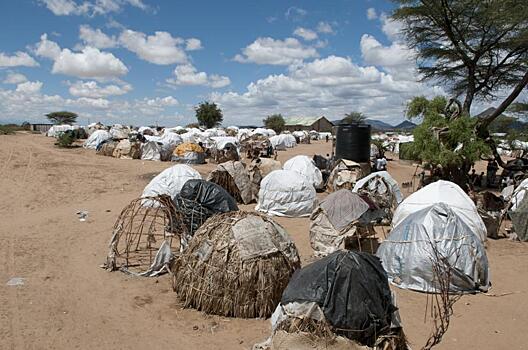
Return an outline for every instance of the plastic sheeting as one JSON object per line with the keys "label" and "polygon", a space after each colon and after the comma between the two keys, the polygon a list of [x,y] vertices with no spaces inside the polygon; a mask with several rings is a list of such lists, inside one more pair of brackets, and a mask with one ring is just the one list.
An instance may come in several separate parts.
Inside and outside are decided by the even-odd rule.
{"label": "plastic sheeting", "polygon": [[119,140],[128,138],[129,130],[130,129],[126,128],[119,124],[116,124],[112,126],[109,132],[111,135],[113,139],[117,139]]}
{"label": "plastic sheeting", "polygon": [[180,197],[197,202],[204,207],[211,210],[224,213],[226,212],[239,210],[237,204],[233,197],[224,189],[219,185],[200,179],[191,179],[185,183],[180,192]]}
{"label": "plastic sheeting", "polygon": [[316,189],[320,189],[324,186],[322,174],[315,164],[313,160],[307,156],[303,155],[299,155],[290,159],[284,163],[283,168],[285,170],[289,170],[294,171],[300,174],[306,178]]}
{"label": "plastic sheeting", "polygon": [[519,240],[524,241],[528,241],[528,197],[525,196],[521,204],[516,207],[515,211],[511,211],[509,215],[510,215],[512,221],[512,225],[515,233],[519,239]]}
{"label": "plastic sheeting", "polygon": [[[438,292],[432,265],[438,258],[449,263],[453,272],[450,289],[451,292],[465,292],[486,291],[490,285],[489,281],[488,262],[484,245],[458,213],[456,208],[444,203],[438,203],[410,214],[393,229],[388,237],[380,246],[377,251],[377,255],[381,260],[391,282],[398,287],[426,292]],[[435,256],[435,249],[439,254]]]}
{"label": "plastic sheeting", "polygon": [[456,184],[448,181],[440,180],[426,186],[410,195],[399,205],[394,213],[392,224],[394,228],[409,215],[422,209],[430,206],[436,203],[445,203],[455,211],[466,224],[470,227],[471,231],[479,237],[482,241],[486,241],[487,237],[487,232],[486,227],[482,219],[478,213],[476,206],[466,193]]}
{"label": "plastic sheeting", "polygon": [[161,144],[155,141],[148,141],[150,142],[143,143],[141,147],[141,159],[144,160],[159,161],[161,160],[161,156],[162,148]]}
{"label": "plastic sheeting", "polygon": [[249,204],[253,199],[253,194],[251,182],[248,172],[245,167],[243,162],[238,161],[229,161],[218,165],[216,169],[208,176],[207,180],[210,182],[214,172],[220,171],[220,172],[224,171],[228,173],[231,177],[238,190],[240,194],[240,198],[244,204]]}
{"label": "plastic sheeting", "polygon": [[382,177],[389,186],[389,191],[393,194],[396,201],[396,204],[400,204],[402,202],[403,198],[401,191],[397,182],[387,171],[381,171],[372,173],[361,179],[357,181],[353,188],[353,192],[358,192],[360,189],[365,188],[370,191],[375,191],[381,194],[383,193],[383,188],[378,188],[380,184],[372,179],[374,179],[377,177]]}
{"label": "plastic sheeting", "polygon": [[312,184],[304,177],[296,172],[288,170],[277,170],[270,173],[262,180],[256,210],[272,215],[293,217],[306,216],[310,215],[314,207],[316,196],[316,191]]}
{"label": "plastic sheeting", "polygon": [[269,137],[269,140],[275,150],[284,150],[287,148],[292,148],[296,146],[296,141],[294,136],[290,134],[279,134],[281,135],[277,135]]}
{"label": "plastic sheeting", "polygon": [[153,197],[161,195],[168,195],[174,200],[176,196],[187,181],[193,179],[202,179],[200,173],[188,165],[178,164],[166,169],[151,180],[142,193],[142,197]]}
{"label": "plastic sheeting", "polygon": [[516,210],[518,206],[520,206],[526,193],[528,190],[528,178],[522,181],[515,189],[511,197],[511,210],[514,211]]}
{"label": "plastic sheeting", "polygon": [[112,138],[112,137],[108,131],[104,130],[95,130],[84,143],[83,147],[87,149],[97,149],[97,148],[102,142]]}
{"label": "plastic sheeting", "polygon": [[357,232],[357,228],[355,224],[364,213],[369,209],[369,205],[357,194],[345,189],[342,189],[327,196],[314,211],[311,216],[310,227],[310,242],[316,256],[325,256],[343,247],[343,243],[346,238],[354,236]]}
{"label": "plastic sheeting", "polygon": [[47,130],[46,136],[51,137],[57,137],[63,132],[70,130],[75,130],[81,128],[77,125],[52,125],[48,131]]}
{"label": "plastic sheeting", "polygon": [[295,272],[284,292],[281,300],[281,304],[314,302],[322,309],[326,320],[333,326],[336,333],[358,341],[369,346],[373,345],[377,337],[382,335],[390,329],[393,313],[397,310],[392,301],[392,296],[387,280],[387,276],[378,258],[368,253],[349,251],[337,251]]}

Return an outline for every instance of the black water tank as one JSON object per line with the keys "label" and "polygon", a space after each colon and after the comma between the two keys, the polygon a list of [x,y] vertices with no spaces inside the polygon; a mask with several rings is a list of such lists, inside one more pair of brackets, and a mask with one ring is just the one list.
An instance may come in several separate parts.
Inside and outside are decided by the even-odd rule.
{"label": "black water tank", "polygon": [[371,126],[368,124],[357,123],[353,124],[343,124],[337,126],[336,137],[336,149],[335,151],[336,159],[346,159],[358,162],[370,162],[370,156],[371,132]]}

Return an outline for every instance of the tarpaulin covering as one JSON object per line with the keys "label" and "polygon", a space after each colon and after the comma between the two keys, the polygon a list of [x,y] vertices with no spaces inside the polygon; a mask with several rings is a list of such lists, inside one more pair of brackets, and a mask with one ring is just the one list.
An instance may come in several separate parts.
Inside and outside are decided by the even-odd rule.
{"label": "tarpaulin covering", "polygon": [[316,189],[322,188],[324,184],[322,174],[315,164],[315,162],[307,156],[303,155],[299,155],[290,159],[284,163],[283,168],[285,170],[289,170],[294,171],[300,174],[306,178]]}
{"label": "tarpaulin covering", "polygon": [[518,235],[519,240],[524,241],[528,241],[528,196],[525,196],[522,202],[516,207],[515,211],[511,211],[509,214],[511,218],[514,231]]}
{"label": "tarpaulin covering", "polygon": [[316,196],[316,191],[312,184],[304,177],[296,172],[288,170],[277,170],[271,172],[262,180],[257,203],[256,210],[272,215],[296,217],[310,215],[314,207]]}
{"label": "tarpaulin covering", "polygon": [[381,260],[391,282],[398,287],[426,292],[439,292],[432,266],[440,260],[448,263],[452,272],[450,291],[455,292],[473,292],[481,290],[486,291],[490,285],[489,281],[488,262],[484,245],[479,238],[465,222],[455,209],[444,203],[437,203],[409,215],[392,230],[389,236],[380,246],[377,251],[377,255]]}
{"label": "tarpaulin covering", "polygon": [[161,159],[161,154],[162,148],[161,143],[159,143],[155,141],[149,141],[147,142],[142,144],[141,149],[141,159],[144,160],[160,161]]}
{"label": "tarpaulin covering", "polygon": [[238,207],[233,197],[219,185],[200,179],[191,179],[185,183],[180,192],[180,197],[200,203],[202,206],[214,211],[223,213],[238,210]]}
{"label": "tarpaulin covering", "polygon": [[187,181],[191,179],[201,179],[201,175],[194,169],[188,165],[178,164],[164,170],[150,181],[143,191],[142,197],[153,197],[161,195],[169,195],[174,200],[176,196]]}
{"label": "tarpaulin covering", "polygon": [[295,272],[284,292],[281,301],[282,305],[295,302],[315,302],[323,310],[325,318],[334,329],[335,333],[371,346],[377,337],[389,331],[393,313],[396,309],[392,302],[391,292],[387,280],[387,276],[379,260],[376,256],[364,252],[348,251],[341,250],[333,253]]}
{"label": "tarpaulin covering", "polygon": [[471,231],[475,234],[484,242],[487,238],[487,232],[486,227],[474,203],[471,199],[459,186],[452,182],[440,180],[430,184],[415,192],[405,199],[397,208],[393,215],[392,226],[395,227],[409,215],[424,208],[428,207],[436,203],[445,203],[456,212],[459,217],[470,227]]}
{"label": "tarpaulin covering", "polygon": [[378,172],[372,173],[361,179],[356,182],[353,189],[354,192],[358,192],[360,189],[364,188],[368,191],[376,192],[380,194],[384,193],[385,189],[384,187],[384,183],[376,180],[378,178],[382,178],[388,186],[387,190],[391,192],[397,204],[401,203],[403,199],[400,189],[397,182],[392,177],[387,171],[380,171]]}
{"label": "tarpaulin covering", "polygon": [[[248,171],[247,171],[243,162],[237,161],[228,161],[218,165],[216,169],[211,172],[206,180],[221,184],[213,180],[221,178],[220,173],[226,173],[231,178],[233,183],[238,190],[238,195],[242,203],[246,204],[250,203],[253,199],[253,194],[251,182]],[[238,198],[234,195],[235,199]],[[224,188],[227,190],[229,188]]]}
{"label": "tarpaulin covering", "polygon": [[96,130],[90,135],[88,139],[84,142],[83,147],[89,149],[97,149],[98,146],[106,140],[111,139],[112,137],[108,131],[104,130]]}

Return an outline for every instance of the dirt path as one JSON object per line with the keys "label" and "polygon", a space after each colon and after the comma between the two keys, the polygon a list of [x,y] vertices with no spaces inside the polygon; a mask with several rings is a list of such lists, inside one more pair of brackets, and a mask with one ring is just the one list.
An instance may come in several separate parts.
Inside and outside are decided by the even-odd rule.
{"label": "dirt path", "polygon": [[[99,268],[105,257],[113,223],[123,206],[139,195],[151,176],[172,165],[168,163],[122,160],[100,156],[83,149],[64,150],[53,147],[53,140],[39,135],[0,136],[0,240],[0,349],[162,349],[249,349],[253,343],[264,340],[269,334],[269,320],[246,320],[208,316],[194,310],[183,310],[171,289],[168,277],[163,276],[157,279],[135,278],[119,273],[109,273]],[[527,320],[528,262],[526,245],[501,240],[490,242],[488,250],[493,283],[491,294],[513,293],[502,296],[465,296],[456,306],[452,325],[439,349],[471,348],[480,349],[524,349],[523,330]],[[416,349],[422,344],[430,329],[423,323],[425,295],[396,290],[406,333]],[[308,240],[309,220],[279,218],[280,222],[293,237],[305,262],[310,260],[311,251]],[[278,156],[283,161],[295,154],[329,154],[330,144],[319,143],[310,145],[302,145]],[[388,168],[398,181],[409,181],[414,167],[395,163]],[[13,277],[24,277],[24,285],[15,287],[5,285]],[[87,222],[78,222],[75,212],[86,209],[89,213]],[[196,168],[204,175],[215,166],[207,164]]]}

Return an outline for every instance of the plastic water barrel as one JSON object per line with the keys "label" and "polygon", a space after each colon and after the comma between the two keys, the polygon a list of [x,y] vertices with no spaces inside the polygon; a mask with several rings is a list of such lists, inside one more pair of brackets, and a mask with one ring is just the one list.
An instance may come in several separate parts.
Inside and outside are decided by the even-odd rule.
{"label": "plastic water barrel", "polygon": [[371,132],[371,126],[368,124],[357,123],[355,124],[344,124],[337,126],[336,135],[336,145],[335,154],[337,159],[348,159],[359,163],[364,162],[370,162]]}

